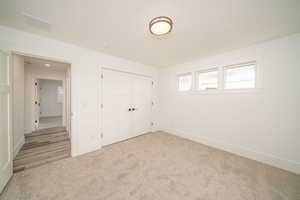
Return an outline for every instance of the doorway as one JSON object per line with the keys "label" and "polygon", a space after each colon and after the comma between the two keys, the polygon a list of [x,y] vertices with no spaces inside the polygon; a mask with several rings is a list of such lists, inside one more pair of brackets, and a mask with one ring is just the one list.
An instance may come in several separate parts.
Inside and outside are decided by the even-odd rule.
{"label": "doorway", "polygon": [[37,111],[36,112],[37,116],[36,117],[37,121],[36,126],[37,129],[41,129],[57,127],[63,127],[63,111],[64,95],[65,91],[62,80],[40,79],[36,79],[36,107]]}
{"label": "doorway", "polygon": [[71,64],[32,56],[15,54],[12,56],[13,74],[13,140],[14,150],[13,171],[17,172],[71,156],[71,81],[70,77],[71,71]]}

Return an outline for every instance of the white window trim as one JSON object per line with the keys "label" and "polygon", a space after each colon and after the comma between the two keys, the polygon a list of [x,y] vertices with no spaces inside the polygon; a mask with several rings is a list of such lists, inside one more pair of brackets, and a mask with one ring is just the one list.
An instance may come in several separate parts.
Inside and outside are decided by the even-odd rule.
{"label": "white window trim", "polygon": [[[180,93],[187,93],[193,91],[194,87],[194,73],[192,72],[187,72],[185,73],[181,73],[177,74],[176,79],[177,84],[176,91]],[[179,77],[184,76],[188,76],[186,75],[190,75],[192,79],[191,81],[191,83],[192,81],[191,86],[189,90],[181,91],[179,89]]]}
{"label": "white window trim", "polygon": [[[234,64],[223,66],[202,68],[194,71],[191,71],[183,73],[178,73],[176,77],[177,86],[176,89],[177,93],[182,94],[193,94],[191,95],[200,94],[210,94],[214,95],[215,94],[246,93],[256,93],[261,92],[261,69],[259,66],[257,61],[248,61],[250,62],[246,62]],[[254,65],[255,67],[255,87],[253,88],[239,88],[225,89],[225,72],[224,74],[225,69],[244,67],[242,66],[248,66],[250,65]],[[207,72],[214,71],[217,69],[218,71],[218,89],[214,90],[199,90],[197,85],[198,83],[198,74],[202,72]],[[191,75],[192,77],[192,85],[190,90],[183,91],[179,91],[179,76],[183,76],[186,75]]]}
{"label": "white window trim", "polygon": [[[248,62],[242,63],[230,65],[222,67],[222,90],[225,92],[253,92],[253,91],[258,89],[258,71],[257,62],[255,61],[252,61]],[[254,65],[255,75],[255,83],[254,88],[230,88],[226,89],[225,86],[226,79],[225,74],[225,70],[228,69],[242,68],[243,67],[252,66],[250,65]]]}
{"label": "white window trim", "polygon": [[[220,92],[221,87],[220,72],[220,67],[211,67],[209,68],[198,70],[195,72],[195,79],[194,77],[195,81],[194,90],[201,93],[213,93]],[[198,88],[199,78],[199,74],[201,73],[212,72],[213,72],[216,71],[218,72],[218,78],[217,83],[218,87],[217,89],[207,90],[201,90]]]}

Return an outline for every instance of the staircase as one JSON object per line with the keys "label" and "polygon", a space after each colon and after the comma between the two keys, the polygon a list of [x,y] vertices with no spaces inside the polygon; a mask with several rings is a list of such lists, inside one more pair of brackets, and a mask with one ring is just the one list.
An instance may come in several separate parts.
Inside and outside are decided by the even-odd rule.
{"label": "staircase", "polygon": [[13,162],[13,169],[14,173],[30,168],[38,166],[54,161],[65,158],[70,156],[70,141],[68,133],[64,127],[54,127],[56,128],[51,128],[39,130],[25,135],[25,143],[16,157]]}

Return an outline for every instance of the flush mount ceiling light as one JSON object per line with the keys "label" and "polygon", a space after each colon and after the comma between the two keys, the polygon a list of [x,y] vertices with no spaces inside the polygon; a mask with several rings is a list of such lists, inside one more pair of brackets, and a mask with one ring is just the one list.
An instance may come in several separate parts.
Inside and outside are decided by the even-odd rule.
{"label": "flush mount ceiling light", "polygon": [[150,32],[154,35],[161,36],[159,35],[164,35],[170,33],[173,27],[173,23],[171,19],[169,17],[161,16],[159,17],[157,17],[151,20],[149,24],[149,28]]}
{"label": "flush mount ceiling light", "polygon": [[49,67],[52,66],[48,63],[47,63],[43,65],[45,65],[45,67]]}

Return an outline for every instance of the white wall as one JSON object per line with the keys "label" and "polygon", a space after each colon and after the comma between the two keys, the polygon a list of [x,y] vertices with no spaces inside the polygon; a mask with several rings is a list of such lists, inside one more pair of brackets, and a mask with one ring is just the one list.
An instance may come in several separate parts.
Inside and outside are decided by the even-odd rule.
{"label": "white wall", "polygon": [[[162,129],[174,134],[210,145],[282,168],[298,173],[300,173],[300,83],[300,34],[296,34],[288,37],[267,42],[224,54],[160,70],[160,77],[159,82],[160,90],[159,95],[161,112],[160,116]],[[185,93],[180,93],[176,91],[177,84],[175,76],[179,73],[194,71],[204,68],[222,66],[256,60],[259,68],[260,82],[260,89],[250,92],[232,92],[224,93],[220,92],[204,93],[191,92]]]}
{"label": "white wall", "polygon": [[[157,69],[153,67],[144,65],[123,59],[72,45],[31,34],[1,26],[0,27],[0,49],[20,52],[33,55],[45,57],[72,63],[71,70],[71,84],[72,106],[73,117],[72,120],[72,154],[73,156],[96,150],[101,147],[101,142],[100,135],[101,131],[100,104],[100,66],[110,67],[115,69],[128,71],[152,76],[156,81],[157,75]],[[155,90],[155,101],[157,101],[157,96]],[[154,121],[154,125],[157,126],[158,122]],[[154,112],[158,112],[156,108]]]}
{"label": "white wall", "polygon": [[14,152],[14,156],[16,156],[19,151],[24,143],[24,60],[23,56],[14,55],[12,56],[13,68],[13,78],[14,76],[13,85],[13,140]]}
{"label": "white wall", "polygon": [[62,116],[63,112],[62,111],[63,107],[62,105],[63,101],[59,102],[58,101],[57,92],[57,88],[63,86],[61,81],[56,80],[52,80],[40,79],[39,85],[40,89],[40,117]]}
{"label": "white wall", "polygon": [[[25,134],[30,133],[35,130],[35,108],[34,104],[35,98],[35,88],[34,84],[36,79],[44,79],[61,80],[65,86],[66,72],[60,70],[56,70],[50,67],[51,68],[42,67],[31,65],[29,65],[25,64]],[[63,124],[66,124],[65,120],[66,120],[65,116],[63,116]]]}

